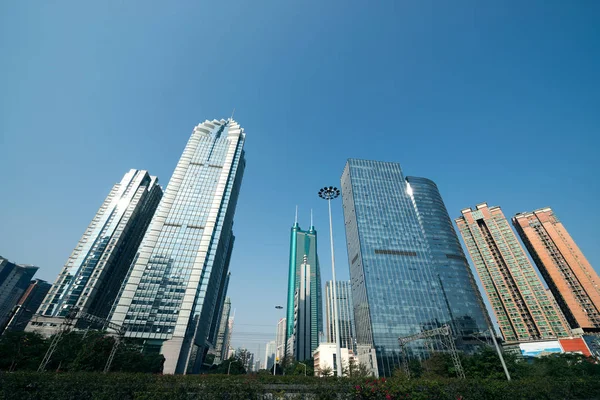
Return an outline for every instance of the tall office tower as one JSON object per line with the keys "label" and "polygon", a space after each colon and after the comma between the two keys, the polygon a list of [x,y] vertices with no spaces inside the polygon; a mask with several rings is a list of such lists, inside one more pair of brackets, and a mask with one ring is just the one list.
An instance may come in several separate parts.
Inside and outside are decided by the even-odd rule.
{"label": "tall office tower", "polygon": [[8,322],[7,329],[11,331],[23,331],[33,316],[37,311],[52,285],[44,280],[35,279],[30,282],[28,287],[17,303],[13,310],[12,316]]}
{"label": "tall office tower", "polygon": [[[352,298],[350,281],[336,281],[336,288],[339,326],[340,328],[340,347],[352,350],[354,347],[355,329],[354,324],[354,312]],[[336,343],[336,323],[333,309],[334,299],[332,287],[334,281],[326,281],[326,292],[325,296],[326,302],[326,327],[327,343]]]}
{"label": "tall office tower", "polygon": [[15,306],[28,287],[33,276],[39,268],[29,265],[21,265],[12,263],[0,255],[0,332],[4,331],[5,327],[12,315]]}
{"label": "tall office tower", "polygon": [[276,344],[275,341],[269,341],[266,346],[265,356],[265,360],[263,365],[263,369],[269,370],[273,368],[273,364],[275,361],[276,348]]}
{"label": "tall office tower", "polygon": [[278,322],[277,326],[276,335],[276,361],[282,360],[286,354],[286,336],[287,322],[287,318],[281,318]]}
{"label": "tall office tower", "polygon": [[308,231],[301,230],[296,217],[296,220],[291,230],[290,255],[288,278],[288,294],[286,319],[287,323],[286,332],[286,343],[296,333],[294,329],[295,315],[295,310],[299,309],[295,298],[300,298],[299,293],[301,281],[301,265],[308,265],[310,270],[310,287],[308,288],[310,293],[309,305],[310,321],[310,352],[314,351],[319,345],[319,332],[323,332],[322,309],[322,295],[319,260],[317,253],[317,233],[311,221],[311,225]]}
{"label": "tall office tower", "polygon": [[[452,228],[444,219],[447,214],[436,187],[431,181],[410,177],[410,184],[405,180],[400,165],[396,163],[349,159],[342,174],[341,183],[356,332],[356,350],[359,361],[381,375],[388,376],[401,366],[398,338],[418,333],[448,324],[452,327],[454,336],[460,336],[461,332],[456,332],[458,326],[465,334],[475,329],[486,330],[485,314],[466,263],[461,258],[462,254],[453,243]],[[422,341],[414,341],[407,346],[409,357],[427,357],[432,349]],[[434,350],[443,350],[442,344],[435,340],[432,344]],[[446,288],[459,288],[456,294],[444,293]],[[432,244],[439,242],[440,246],[432,249]]]}
{"label": "tall office tower", "polygon": [[553,294],[557,302],[572,328],[581,328],[585,331],[600,331],[600,278],[550,207],[531,212],[518,214],[512,218],[512,222]]}
{"label": "tall office tower", "polygon": [[111,191],[85,231],[41,305],[38,312],[39,316],[33,318],[26,330],[34,330],[46,335],[51,335],[57,330],[62,320],[72,306],[76,306],[82,311],[102,318],[106,318],[123,282],[162,195],[162,190],[158,184],[157,178],[149,175],[147,171],[131,169]]}
{"label": "tall office tower", "polygon": [[304,260],[299,269],[300,275],[299,286],[296,291],[294,301],[295,306],[294,315],[293,334],[288,340],[289,345],[288,354],[293,355],[296,360],[302,361],[312,358],[312,348],[313,336],[312,317],[315,313],[315,309],[316,305],[312,303],[312,298],[313,276],[310,263],[308,264],[307,256],[304,256]]}
{"label": "tall office tower", "polygon": [[462,209],[462,216],[455,220],[461,233],[495,314],[505,341],[514,342],[569,336],[569,329],[561,318],[560,313],[547,295],[546,291],[504,215],[499,207],[489,207],[485,202],[472,209]]}
{"label": "tall office tower", "polygon": [[485,331],[492,326],[489,316],[478,288],[445,205],[436,184],[429,179],[409,176],[405,178],[408,183],[409,193],[413,200],[434,261],[434,270],[439,280],[444,300],[449,310],[454,333],[463,337],[462,345],[466,345],[470,335]]}
{"label": "tall office tower", "polygon": [[233,220],[245,164],[244,149],[245,133],[238,123],[231,119],[206,121],[195,127],[142,242],[139,253],[132,267],[112,315],[112,322],[125,327],[127,337],[144,339],[146,345],[160,351],[165,356],[164,373],[197,373],[210,346],[211,325],[215,323],[214,313],[222,309],[224,298],[221,290],[228,275],[230,258],[233,245]]}
{"label": "tall office tower", "polygon": [[229,328],[229,320],[231,308],[231,302],[228,296],[225,300],[220,319],[215,348],[215,355],[214,364],[219,364],[226,359],[227,345],[227,340]]}

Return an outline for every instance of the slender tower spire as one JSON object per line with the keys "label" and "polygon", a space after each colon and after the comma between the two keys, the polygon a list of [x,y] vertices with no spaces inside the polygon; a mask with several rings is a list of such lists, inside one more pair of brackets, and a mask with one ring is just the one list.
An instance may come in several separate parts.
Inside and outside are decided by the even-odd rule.
{"label": "slender tower spire", "polygon": [[298,224],[298,206],[296,205],[295,217],[295,221],[294,225],[297,226]]}
{"label": "slender tower spire", "polygon": [[314,227],[313,222],[313,211],[311,208],[310,219],[310,228],[312,229]]}

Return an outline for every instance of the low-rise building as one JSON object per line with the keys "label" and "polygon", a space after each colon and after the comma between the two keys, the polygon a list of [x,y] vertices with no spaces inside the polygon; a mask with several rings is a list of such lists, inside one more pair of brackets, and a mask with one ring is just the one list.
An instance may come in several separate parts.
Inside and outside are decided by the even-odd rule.
{"label": "low-rise building", "polygon": [[[315,376],[331,376],[336,375],[337,371],[336,343],[321,343],[313,353],[314,363],[314,372]],[[348,366],[350,359],[358,363],[358,360],[353,353],[351,349],[345,348],[341,348],[342,367]]]}

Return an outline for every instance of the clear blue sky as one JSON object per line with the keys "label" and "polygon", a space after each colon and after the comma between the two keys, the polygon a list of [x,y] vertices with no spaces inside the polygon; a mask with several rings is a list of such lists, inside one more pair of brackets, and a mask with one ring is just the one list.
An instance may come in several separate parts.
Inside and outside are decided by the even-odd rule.
{"label": "clear blue sky", "polygon": [[[166,185],[194,125],[206,119],[235,117],[247,131],[247,168],[235,221],[236,240],[229,293],[236,311],[235,346],[244,345],[255,351],[274,335],[278,312],[273,306],[285,303],[289,236],[295,206],[299,204],[301,226],[308,226],[310,208],[314,207],[324,281],[330,278],[326,204],[315,196],[322,185],[337,185],[347,157],[401,162],[406,175],[425,176],[437,182],[453,219],[461,209],[483,201],[502,206],[506,215],[546,206],[553,207],[595,268],[600,268],[600,214],[596,211],[600,190],[600,138],[600,2],[594,1],[376,1],[141,1],[1,1],[0,5],[0,254],[17,262],[40,265],[38,277],[53,281],[110,188],[130,168],[147,169]],[[334,225],[339,278],[349,277],[340,201],[336,202]]]}

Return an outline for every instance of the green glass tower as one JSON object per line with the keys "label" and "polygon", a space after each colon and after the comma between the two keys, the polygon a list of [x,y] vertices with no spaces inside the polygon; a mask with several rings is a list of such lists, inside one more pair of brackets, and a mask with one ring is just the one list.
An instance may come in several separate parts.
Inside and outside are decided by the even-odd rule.
{"label": "green glass tower", "polygon": [[[288,345],[287,354],[293,355],[299,362],[307,358],[303,355],[309,352],[298,349],[299,337],[305,337],[310,329],[310,354],[319,346],[319,333],[323,331],[322,310],[322,295],[320,269],[317,251],[317,232],[312,223],[308,231],[303,231],[298,224],[297,218],[291,230],[289,270],[288,275],[288,291],[287,306],[286,341]],[[301,289],[301,271],[303,265],[310,265],[310,287],[309,291],[310,301],[302,304],[310,304],[310,324],[301,323],[302,319],[298,319],[299,310],[302,306],[298,300],[303,297],[298,293]]]}

